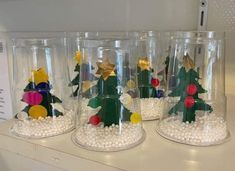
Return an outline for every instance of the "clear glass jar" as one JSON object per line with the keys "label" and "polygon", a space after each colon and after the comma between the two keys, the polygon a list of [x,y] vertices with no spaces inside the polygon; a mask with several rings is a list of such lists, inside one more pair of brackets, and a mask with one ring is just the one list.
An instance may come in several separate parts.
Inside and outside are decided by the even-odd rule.
{"label": "clear glass jar", "polygon": [[165,81],[165,64],[164,66],[165,59],[161,58],[160,45],[160,32],[148,31],[150,32],[139,32],[137,39],[137,50],[138,48],[137,57],[138,58],[136,68],[137,66],[138,88],[140,93],[140,97],[141,113],[143,120],[149,120],[158,119],[163,111],[164,103]]}
{"label": "clear glass jar", "polygon": [[69,86],[72,87],[73,91],[73,92],[71,95],[72,98],[76,100],[78,95],[79,85],[80,74],[81,56],[81,43],[83,39],[94,38],[92,39],[96,38],[98,39],[101,37],[111,38],[110,37],[116,38],[114,37],[124,38],[130,35],[132,35],[132,37],[138,33],[134,32],[68,32],[67,35],[68,53],[69,61],[68,59],[69,73],[70,81]]}
{"label": "clear glass jar", "polygon": [[17,38],[12,40],[13,46],[13,78],[14,82],[13,86],[14,96],[14,109],[16,114],[14,123],[11,129],[11,132],[16,135],[23,137],[34,138],[40,138],[52,136],[68,132],[74,128],[74,115],[73,106],[70,101],[69,96],[72,92],[68,85],[68,80],[66,60],[66,46],[64,38],[54,37],[56,38],[49,38],[35,39],[29,38],[25,39]]}
{"label": "clear glass jar", "polygon": [[111,33],[90,33],[90,35],[82,41],[82,49],[80,75],[79,103],[78,118],[76,126],[76,130],[72,137],[74,142],[87,149],[98,151],[116,151],[126,149],[135,146],[144,140],[144,131],[142,128],[140,110],[137,98],[139,94],[136,81],[135,59],[134,56],[136,52],[134,47],[134,43],[131,39],[122,37],[122,35],[114,35]]}
{"label": "clear glass jar", "polygon": [[210,32],[178,32],[172,40],[171,47],[170,61],[169,65],[167,85],[167,94],[165,111],[158,125],[157,130],[159,134],[168,139],[178,142],[192,145],[205,146],[223,143],[230,135],[226,123],[226,106],[224,64],[224,36],[222,33]]}

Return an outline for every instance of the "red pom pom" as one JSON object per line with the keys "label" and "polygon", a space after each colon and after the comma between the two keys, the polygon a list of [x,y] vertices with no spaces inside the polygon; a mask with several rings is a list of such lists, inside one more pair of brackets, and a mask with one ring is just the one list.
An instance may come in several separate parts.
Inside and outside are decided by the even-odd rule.
{"label": "red pom pom", "polygon": [[193,95],[197,92],[197,88],[195,84],[189,84],[186,89],[188,95]]}
{"label": "red pom pom", "polygon": [[152,86],[155,87],[159,86],[160,82],[158,79],[154,78],[152,78],[151,81]]}
{"label": "red pom pom", "polygon": [[185,99],[184,104],[186,108],[192,108],[194,106],[195,102],[194,98],[191,96],[187,96]]}
{"label": "red pom pom", "polygon": [[97,125],[101,122],[101,118],[97,115],[94,115],[90,117],[89,122],[89,123],[93,125]]}

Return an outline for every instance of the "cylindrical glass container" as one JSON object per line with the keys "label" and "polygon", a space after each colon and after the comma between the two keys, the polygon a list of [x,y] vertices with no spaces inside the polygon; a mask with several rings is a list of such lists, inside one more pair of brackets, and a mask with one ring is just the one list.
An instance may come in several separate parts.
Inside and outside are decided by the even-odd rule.
{"label": "cylindrical glass container", "polygon": [[150,32],[139,32],[137,38],[136,45],[137,43],[137,63],[136,65],[138,81],[138,88],[140,93],[140,97],[141,113],[143,120],[147,120],[158,119],[163,111],[164,103],[165,82],[164,78],[165,74],[165,70],[164,59],[160,57],[160,37],[159,32],[148,31]]}
{"label": "cylindrical glass container", "polygon": [[15,96],[14,103],[15,107],[14,108],[16,114],[14,123],[11,129],[11,132],[19,136],[33,138],[40,138],[52,136],[67,132],[74,128],[74,117],[73,106],[70,102],[69,96],[72,92],[70,87],[68,87],[68,80],[66,60],[66,46],[64,38],[55,37],[55,38],[32,39],[30,38],[24,39],[18,38],[13,40],[13,79],[14,81],[13,88]]}
{"label": "cylindrical glass container", "polygon": [[223,143],[229,136],[229,134],[226,123],[226,106],[224,69],[224,38],[223,34],[212,32],[178,32],[172,40],[167,86],[167,101],[164,114],[161,119],[158,125],[157,130],[159,134],[168,139],[178,142],[192,145],[205,146]]}
{"label": "cylindrical glass container", "polygon": [[135,49],[134,43],[131,39],[127,38],[113,36],[111,33],[99,33],[99,36],[90,34],[90,35],[82,41],[82,49],[80,75],[79,104],[78,120],[76,126],[76,130],[72,137],[73,141],[83,147],[91,150],[100,151],[116,151],[126,149],[134,146],[143,141],[145,135],[142,128],[140,110],[137,98],[139,94],[137,89],[135,63],[136,58],[134,58]]}

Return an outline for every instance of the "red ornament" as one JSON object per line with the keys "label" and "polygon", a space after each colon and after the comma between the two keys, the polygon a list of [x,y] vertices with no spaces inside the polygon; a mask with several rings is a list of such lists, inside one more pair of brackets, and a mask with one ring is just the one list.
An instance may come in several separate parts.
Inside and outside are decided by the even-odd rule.
{"label": "red ornament", "polygon": [[152,86],[155,87],[159,86],[160,82],[159,79],[153,78],[152,77],[151,82]]}
{"label": "red ornament", "polygon": [[197,88],[195,84],[189,84],[186,89],[188,95],[193,95],[197,92]]}
{"label": "red ornament", "polygon": [[96,115],[94,115],[90,117],[89,122],[90,124],[94,125],[98,125],[101,121],[101,120],[100,116]]}
{"label": "red ornament", "polygon": [[184,101],[184,104],[186,108],[192,108],[193,107],[195,103],[195,99],[191,96],[187,96]]}

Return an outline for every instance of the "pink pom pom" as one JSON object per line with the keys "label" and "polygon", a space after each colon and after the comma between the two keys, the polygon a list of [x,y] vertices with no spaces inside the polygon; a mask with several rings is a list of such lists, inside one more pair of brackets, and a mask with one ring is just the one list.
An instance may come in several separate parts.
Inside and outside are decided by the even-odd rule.
{"label": "pink pom pom", "polygon": [[36,91],[27,91],[29,92],[25,92],[23,96],[23,99],[22,100],[28,104],[31,105],[38,105],[42,102],[43,98],[41,94]]}

